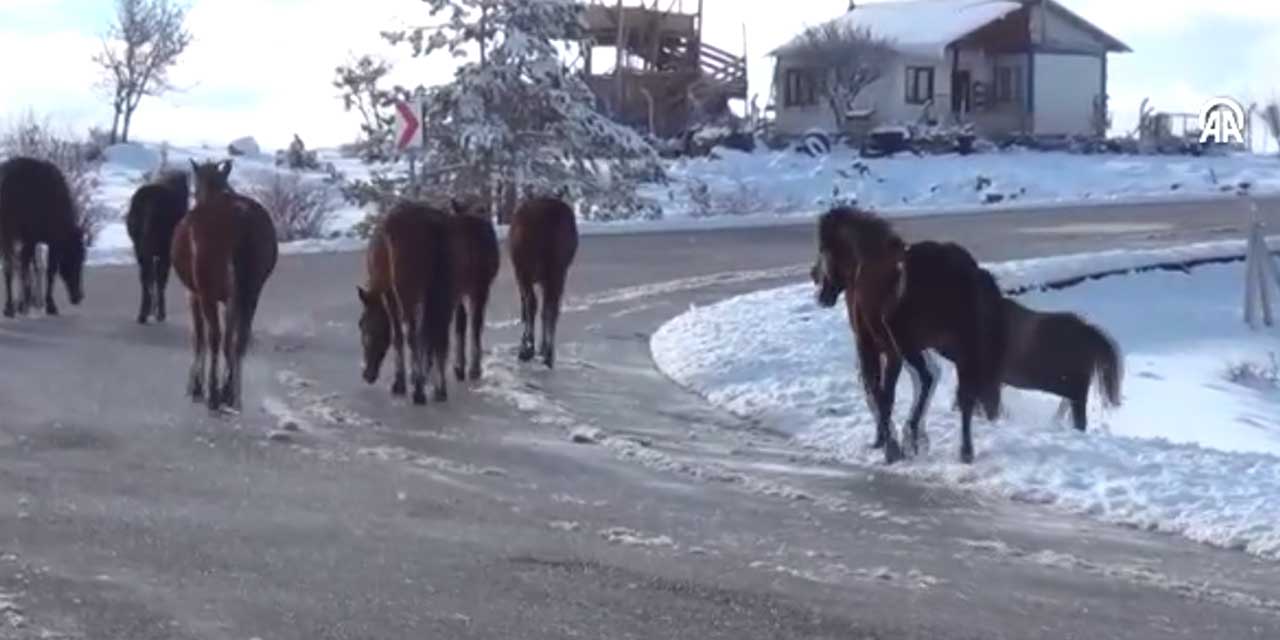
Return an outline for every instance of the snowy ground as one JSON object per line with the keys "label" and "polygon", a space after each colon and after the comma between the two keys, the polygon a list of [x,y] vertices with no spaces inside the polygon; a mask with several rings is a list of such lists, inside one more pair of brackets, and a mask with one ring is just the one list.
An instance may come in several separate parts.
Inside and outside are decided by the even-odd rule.
{"label": "snowy ground", "polygon": [[[862,160],[843,147],[825,157],[813,158],[793,152],[759,151],[753,154],[717,149],[715,158],[683,159],[668,163],[669,184],[645,186],[642,193],[662,204],[664,220],[582,224],[583,234],[601,234],[668,229],[784,224],[818,213],[836,201],[856,201],[893,217],[943,212],[960,213],[1006,207],[1102,203],[1234,194],[1243,183],[1254,193],[1280,193],[1280,158],[1251,155],[1194,158],[1184,157],[1091,156],[1023,151],[996,152],[963,157],[952,155]],[[122,220],[129,199],[145,173],[161,163],[158,146],[129,144],[110,148],[101,174],[100,201],[117,217],[102,230],[90,258],[96,264],[132,262],[131,248]],[[288,253],[359,249],[364,244],[346,234],[365,214],[356,207],[341,207],[325,239],[292,243],[283,249]],[[261,172],[276,171],[273,154],[236,157],[233,183]],[[167,153],[170,167],[186,167],[189,159],[225,159],[225,149],[171,147]],[[334,151],[319,150],[320,163],[332,163],[349,178],[366,176],[369,168]]]}
{"label": "snowy ground", "polygon": [[[1243,265],[1233,263],[1200,267],[1187,274],[1160,271],[1092,281],[1063,291],[1030,293],[1020,298],[1034,309],[1075,311],[1109,331],[1127,353],[1123,407],[1106,411],[1091,397],[1090,433],[1080,435],[1056,417],[1058,398],[1011,389],[1005,394],[1007,415],[995,426],[981,421],[975,425],[976,464],[958,464],[957,418],[950,409],[955,375],[941,358],[936,359],[945,374],[930,410],[932,446],[922,457],[890,468],[894,472],[1019,500],[1050,504],[1111,522],[1178,533],[1194,540],[1280,559],[1280,395],[1273,358],[1280,357],[1279,329],[1251,332],[1242,322]],[[875,429],[855,377],[855,357],[844,311],[817,308],[810,284],[752,294],[686,313],[665,325],[651,340],[655,362],[668,376],[726,409],[787,433],[819,455],[858,465],[879,465],[882,455],[867,448]],[[1091,265],[1120,263],[1110,254],[993,265],[1005,287],[1078,275]],[[914,391],[904,375],[898,406],[900,424]],[[1249,363],[1259,374],[1232,382],[1228,370]],[[1225,245],[1204,245],[1180,256],[1226,249]]]}

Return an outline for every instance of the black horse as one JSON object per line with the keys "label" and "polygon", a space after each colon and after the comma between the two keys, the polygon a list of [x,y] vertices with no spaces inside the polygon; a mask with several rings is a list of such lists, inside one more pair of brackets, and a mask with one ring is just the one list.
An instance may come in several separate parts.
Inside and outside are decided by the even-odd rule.
{"label": "black horse", "polygon": [[1106,333],[1072,313],[1048,313],[1031,310],[1012,300],[1004,299],[1001,306],[1007,337],[1002,379],[1012,387],[1050,393],[1063,398],[1064,409],[1070,409],[1074,427],[1081,432],[1086,431],[1088,393],[1094,379],[1098,380],[1100,395],[1105,406],[1114,407],[1121,403],[1121,383],[1123,375],[1123,364],[1118,346]]}
{"label": "black horse", "polygon": [[858,332],[852,324],[858,315],[851,293],[860,271],[854,247],[866,242],[865,234],[888,235],[895,233],[887,222],[869,213],[836,208],[819,219],[819,258],[811,273],[818,287],[818,303],[832,308],[844,292],[857,347],[862,382],[877,418],[877,437],[873,446],[885,448],[886,462],[893,463],[904,456],[891,428],[896,386],[904,361],[916,374],[920,384],[908,422],[913,450],[919,451],[920,423],[937,381],[923,352],[933,348],[956,365],[959,381],[956,401],[962,416],[961,461],[972,462],[971,416],[979,403],[989,419],[995,419],[1000,412],[1001,372],[1005,339],[1000,303],[1003,297],[991,276],[985,273],[966,249],[953,243],[919,242],[907,247],[900,281],[896,286],[896,304],[885,319],[897,349],[883,349],[867,331]]}
{"label": "black horse", "polygon": [[189,212],[190,186],[187,172],[173,171],[163,174],[155,181],[139,188],[132,197],[126,219],[127,230],[132,242],[139,271],[141,290],[141,300],[137,321],[144,325],[152,314],[158,322],[166,319],[166,289],[170,271],[172,238],[179,221]]}
{"label": "black horse", "polygon": [[[73,305],[79,305],[84,297],[82,283],[87,251],[85,231],[79,225],[74,201],[65,176],[57,166],[47,161],[26,157],[14,157],[0,165],[0,255],[3,259],[5,290],[4,316],[12,318],[18,310],[25,313],[36,304],[31,273],[37,246],[44,243],[48,250],[45,308],[47,315],[57,315],[58,309],[53,296],[55,276],[61,276]],[[16,306],[11,292],[16,250],[21,252],[16,258],[21,263],[22,299]]]}

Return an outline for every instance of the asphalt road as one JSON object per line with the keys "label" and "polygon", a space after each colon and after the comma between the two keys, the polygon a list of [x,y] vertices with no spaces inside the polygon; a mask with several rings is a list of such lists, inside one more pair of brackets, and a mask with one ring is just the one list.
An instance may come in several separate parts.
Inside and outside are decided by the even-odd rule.
{"label": "asphalt road", "polygon": [[[1275,564],[1158,533],[1106,526],[1033,505],[986,499],[830,463],[761,428],[719,413],[667,381],[651,365],[647,337],[665,320],[691,305],[800,280],[812,256],[812,228],[805,225],[752,230],[586,237],[573,271],[556,372],[514,363],[516,299],[505,262],[491,311],[485,383],[453,388],[449,404],[417,408],[388,397],[386,376],[373,388],[359,381],[356,291],[361,262],[357,254],[285,257],[270,284],[257,327],[259,342],[246,367],[246,413],[237,417],[212,416],[182,396],[189,359],[187,310],[176,304],[165,326],[136,326],[137,279],[132,268],[96,268],[87,275],[87,302],[59,317],[0,322],[0,639],[55,638],[167,639],[632,638],[923,638],[1280,638],[1280,577]],[[1240,201],[908,219],[900,224],[908,237],[957,239],[987,260],[1242,237],[1245,209]]]}

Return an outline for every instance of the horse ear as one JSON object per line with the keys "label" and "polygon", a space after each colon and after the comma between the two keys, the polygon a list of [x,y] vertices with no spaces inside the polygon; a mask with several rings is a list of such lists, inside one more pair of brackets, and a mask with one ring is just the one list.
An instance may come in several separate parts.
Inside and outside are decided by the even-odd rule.
{"label": "horse ear", "polygon": [[358,297],[361,303],[367,306],[370,304],[370,296],[367,290],[362,287],[358,285],[357,288]]}
{"label": "horse ear", "polygon": [[232,161],[228,159],[219,164],[219,171],[223,177],[228,177],[232,170]]}
{"label": "horse ear", "polygon": [[450,203],[452,210],[455,214],[461,214],[465,213],[465,205],[456,198],[450,198]]}
{"label": "horse ear", "polygon": [[193,157],[192,159],[188,159],[191,165],[193,173],[194,173],[198,172],[199,168],[199,166],[194,159]]}

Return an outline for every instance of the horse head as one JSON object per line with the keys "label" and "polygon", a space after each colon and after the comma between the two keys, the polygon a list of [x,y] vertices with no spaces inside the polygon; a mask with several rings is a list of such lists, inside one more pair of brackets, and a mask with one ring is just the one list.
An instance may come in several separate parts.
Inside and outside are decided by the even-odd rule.
{"label": "horse head", "polygon": [[233,191],[229,182],[229,176],[232,170],[232,160],[226,160],[218,163],[210,162],[197,163],[193,158],[191,163],[195,186],[195,199],[198,204],[205,201],[211,196],[222,193],[228,193]]}
{"label": "horse head", "polygon": [[357,287],[358,297],[362,305],[362,312],[358,324],[361,334],[363,353],[363,379],[371,385],[376,382],[384,359],[391,343],[391,323],[390,318],[378,296],[361,287]]}
{"label": "horse head", "polygon": [[[63,246],[59,248],[57,258],[57,266],[58,272],[67,288],[69,299],[73,305],[80,305],[85,296],[83,289],[83,272],[87,257],[87,246],[88,240],[86,231],[80,227],[75,227],[71,232],[70,236]],[[52,269],[54,265],[48,265]]]}

